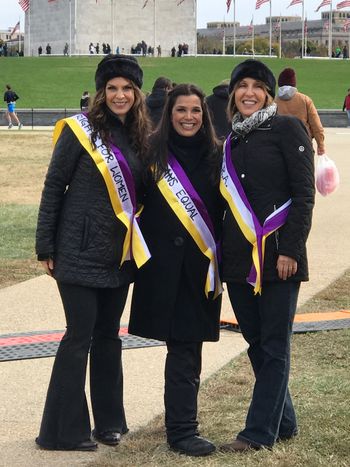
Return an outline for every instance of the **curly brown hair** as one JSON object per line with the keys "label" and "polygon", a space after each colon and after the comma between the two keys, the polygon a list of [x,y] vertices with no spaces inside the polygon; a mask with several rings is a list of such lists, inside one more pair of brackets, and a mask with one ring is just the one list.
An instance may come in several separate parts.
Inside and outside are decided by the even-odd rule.
{"label": "curly brown hair", "polygon": [[[151,129],[149,118],[147,113],[144,95],[138,87],[131,81],[129,81],[134,91],[135,100],[133,105],[126,117],[124,125],[128,133],[131,144],[136,153],[143,159],[148,149],[148,139]],[[107,122],[108,118],[106,99],[105,88],[98,90],[89,108],[88,119],[92,127],[91,142],[93,148],[96,148],[95,144],[98,136],[102,139],[103,143],[109,148],[111,135],[110,129]]]}

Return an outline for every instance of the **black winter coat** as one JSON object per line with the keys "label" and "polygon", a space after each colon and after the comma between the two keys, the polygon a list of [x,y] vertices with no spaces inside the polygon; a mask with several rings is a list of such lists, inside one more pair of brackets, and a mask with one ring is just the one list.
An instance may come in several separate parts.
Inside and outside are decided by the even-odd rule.
{"label": "black winter coat", "polygon": [[[290,197],[292,201],[286,223],[277,231],[268,237],[266,243],[263,273],[263,281],[279,281],[276,267],[278,255],[293,257],[298,263],[298,272],[287,280],[292,281],[308,281],[308,268],[306,250],[306,242],[311,226],[312,212],[314,204],[314,174],[313,151],[307,132],[301,121],[294,117],[277,115],[269,120],[243,138],[234,136],[231,145],[232,160],[246,195],[261,225],[268,215],[285,203]],[[252,264],[252,246],[244,237],[230,210],[227,209],[223,229],[223,281],[245,283]]]}
{"label": "black winter coat", "polygon": [[[40,204],[36,237],[36,251],[39,259],[44,260],[51,256],[54,260],[54,278],[61,282],[93,287],[118,287],[132,282],[134,271],[134,262],[126,261],[120,269],[120,263],[126,228],[115,216],[103,177],[91,157],[81,145],[72,130],[66,125],[55,147],[47,174]],[[126,132],[120,120],[110,112],[108,123],[111,128],[113,143],[121,150],[128,162],[134,178],[139,197],[143,189],[141,163],[132,149]]]}
{"label": "black winter coat", "polygon": [[213,88],[213,94],[207,97],[206,100],[208,106],[210,110],[211,117],[216,133],[217,137],[221,139],[225,138],[231,130],[231,126],[229,122],[226,114],[226,110],[228,103],[229,96],[228,91],[228,85],[221,84]]}
{"label": "black winter coat", "polygon": [[[129,326],[129,332],[136,335],[161,340],[171,340],[195,342],[208,341],[217,341],[219,337],[219,322],[221,302],[221,296],[214,300],[206,298],[204,290],[209,261],[201,252],[190,235],[173,212],[156,185],[152,183],[147,192],[140,221],[140,226],[152,256],[150,260],[137,272],[134,287]],[[206,206],[213,223],[217,238],[220,236],[222,222],[223,206],[217,183],[213,184],[209,181],[210,171],[205,157],[200,157],[191,168],[185,166],[183,160],[179,162]],[[173,151],[178,160],[176,147]]]}
{"label": "black winter coat", "polygon": [[153,127],[156,127],[161,119],[168,92],[164,89],[155,89],[146,99],[146,103],[147,109],[153,125]]}

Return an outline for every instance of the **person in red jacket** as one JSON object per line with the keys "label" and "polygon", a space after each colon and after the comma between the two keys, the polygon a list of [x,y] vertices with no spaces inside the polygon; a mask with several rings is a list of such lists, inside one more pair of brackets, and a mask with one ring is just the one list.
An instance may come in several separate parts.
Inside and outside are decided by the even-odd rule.
{"label": "person in red jacket", "polygon": [[349,122],[349,125],[348,125],[350,128],[350,88],[348,89],[348,93],[345,97],[343,105],[343,111],[346,110]]}

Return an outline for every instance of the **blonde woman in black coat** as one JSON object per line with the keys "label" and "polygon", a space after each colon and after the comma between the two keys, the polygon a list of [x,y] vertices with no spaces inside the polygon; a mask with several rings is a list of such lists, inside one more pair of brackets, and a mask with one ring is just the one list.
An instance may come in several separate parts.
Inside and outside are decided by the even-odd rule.
{"label": "blonde woman in black coat", "polygon": [[271,448],[277,440],[289,439],[297,435],[298,430],[296,418],[288,387],[290,359],[290,341],[300,282],[308,279],[306,242],[310,228],[314,201],[314,177],[313,154],[311,143],[303,123],[295,117],[276,115],[276,106],[273,102],[275,91],[275,79],[270,69],[261,62],[254,60],[248,60],[239,64],[232,72],[230,84],[230,96],[228,111],[232,124],[232,132],[226,140],[220,188],[228,204],[223,227],[223,278],[226,283],[233,309],[244,337],[249,345],[248,353],[256,378],[252,399],[244,428],[233,441],[221,448],[226,451],[244,451],[250,449]]}
{"label": "blonde woman in black coat", "polygon": [[209,454],[216,449],[211,442],[199,436],[197,416],[197,396],[200,382],[202,341],[217,341],[219,337],[219,320],[221,301],[221,288],[218,267],[218,244],[221,230],[223,206],[219,191],[221,156],[202,91],[192,84],[180,84],[170,91],[161,122],[151,142],[150,152],[153,175],[148,187],[140,220],[140,226],[152,256],[148,263],[139,270],[135,281],[129,327],[129,332],[140,336],[166,341],[167,353],[165,372],[165,420],[167,439],[172,450],[189,455],[200,456]]}
{"label": "blonde woman in black coat", "polygon": [[[53,369],[37,443],[41,448],[53,450],[74,450],[91,451],[97,448],[96,441],[109,445],[116,445],[127,428],[123,403],[123,380],[121,356],[122,344],[118,334],[129,285],[133,281],[134,263],[130,259],[131,254],[140,267],[150,254],[133,247],[142,238],[134,216],[143,192],[142,173],[143,169],[142,154],[146,147],[149,128],[144,100],[141,90],[143,73],[136,60],[128,56],[108,55],[99,63],[95,77],[97,91],[89,113],[80,114],[57,123],[54,136],[56,143],[46,178],[40,206],[36,239],[36,251],[45,271],[57,281],[67,321],[67,329],[58,349]],[[90,350],[90,381],[91,403],[95,427],[91,436],[90,418],[85,393],[86,369]]]}

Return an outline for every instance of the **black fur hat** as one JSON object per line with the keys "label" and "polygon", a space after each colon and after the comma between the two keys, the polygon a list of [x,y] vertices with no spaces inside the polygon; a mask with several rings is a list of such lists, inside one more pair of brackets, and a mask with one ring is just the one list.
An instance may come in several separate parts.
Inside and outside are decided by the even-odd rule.
{"label": "black fur hat", "polygon": [[143,83],[143,72],[135,58],[127,55],[111,54],[105,56],[98,65],[95,75],[96,90],[103,88],[109,80],[118,77],[122,77],[131,80],[137,87],[141,88]]}
{"label": "black fur hat", "polygon": [[275,94],[276,81],[274,76],[270,69],[263,63],[257,60],[252,59],[248,59],[236,66],[233,70],[231,74],[231,78],[229,88],[229,94],[231,94],[236,83],[241,80],[245,78],[250,78],[262,81],[264,83],[265,83],[268,89],[268,93],[274,98]]}

